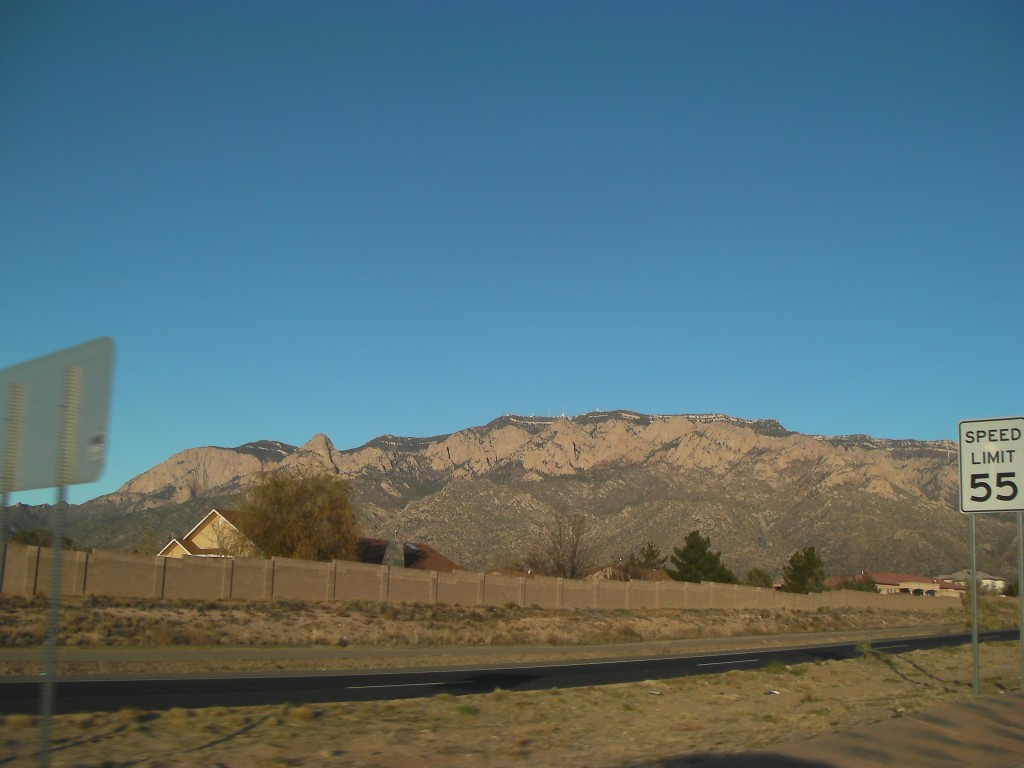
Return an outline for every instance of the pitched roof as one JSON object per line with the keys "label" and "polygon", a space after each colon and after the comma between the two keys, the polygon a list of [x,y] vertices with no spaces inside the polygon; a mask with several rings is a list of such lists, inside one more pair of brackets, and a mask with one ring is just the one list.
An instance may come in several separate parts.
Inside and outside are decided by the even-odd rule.
{"label": "pitched roof", "polygon": [[[952,574],[946,574],[938,576],[937,578],[953,581],[971,580],[971,572],[968,568]],[[1001,577],[992,575],[980,570],[977,573],[979,580],[1006,581]]]}
{"label": "pitched roof", "polygon": [[160,556],[165,556],[165,554],[176,546],[188,551],[188,547],[181,540],[172,537],[172,538],[157,554]]}
{"label": "pitched roof", "polygon": [[211,517],[215,515],[220,517],[237,530],[236,522],[239,513],[232,510],[221,510],[213,508],[190,530],[181,539],[181,541],[189,540]]}
{"label": "pitched roof", "polygon": [[[425,544],[400,543],[404,557],[405,567],[415,569],[448,572],[465,569],[430,546]],[[205,556],[225,554],[219,549],[206,549],[196,546],[192,538],[215,515],[223,519],[244,537],[245,533],[238,528],[240,513],[235,510],[213,508],[187,533],[179,538],[174,538],[161,550],[161,554],[169,549],[176,542],[191,555]],[[368,538],[360,538],[358,542],[358,560],[363,563],[382,564],[389,544],[389,540]]]}
{"label": "pitched roof", "polygon": [[225,520],[237,528],[238,522],[241,514],[238,510],[219,509],[215,509]]}
{"label": "pitched roof", "polygon": [[202,556],[222,556],[223,552],[219,549],[207,549],[198,547],[194,542],[186,537],[179,539],[173,537],[157,555],[162,555],[170,549],[176,544],[191,555]]}
{"label": "pitched roof", "polygon": [[964,591],[965,587],[946,580],[941,577],[928,577],[917,574],[910,574],[894,572],[863,572],[851,577],[830,577],[826,579],[826,587],[835,588],[847,581],[862,581],[869,578],[878,586],[897,586],[908,583],[917,584],[931,584],[935,589],[950,591]]}
{"label": "pitched roof", "polygon": [[[444,572],[451,572],[465,569],[430,546],[425,544],[402,543],[402,547],[406,568]],[[369,538],[360,538],[358,544],[358,558],[360,562],[372,564],[382,564],[389,544],[388,540]]]}
{"label": "pitched roof", "polygon": [[860,577],[870,577],[876,584],[895,585],[907,582],[933,584],[937,583],[936,579],[918,574],[914,574],[894,572],[863,572]]}

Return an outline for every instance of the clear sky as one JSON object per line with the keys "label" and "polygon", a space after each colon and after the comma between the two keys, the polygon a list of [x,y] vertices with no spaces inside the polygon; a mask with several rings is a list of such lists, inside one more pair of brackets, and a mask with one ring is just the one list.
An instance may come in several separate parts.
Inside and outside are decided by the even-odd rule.
{"label": "clear sky", "polygon": [[[272,439],[299,445],[320,431],[345,450],[383,434],[430,436],[483,424],[505,413],[560,415],[621,408],[650,413],[724,413],[744,418],[773,418],[802,433],[956,440],[958,419],[1024,413],[1024,194],[1024,4],[1017,2],[430,2],[10,2],[0,3],[0,369],[104,335],[118,344],[107,467],[100,482],[71,489],[72,502],[106,493],[184,448]],[[50,492],[14,494],[12,502],[53,501]]]}

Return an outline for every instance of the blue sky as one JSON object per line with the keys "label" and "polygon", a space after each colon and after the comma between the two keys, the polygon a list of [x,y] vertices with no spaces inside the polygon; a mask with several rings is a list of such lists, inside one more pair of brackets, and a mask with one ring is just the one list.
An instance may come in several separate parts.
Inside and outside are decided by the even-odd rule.
{"label": "blue sky", "polygon": [[[745,418],[774,418],[802,433],[956,440],[958,420],[1024,412],[1021,340],[1024,275],[1024,5],[1018,2],[528,2],[176,2],[5,2],[0,7],[0,228],[4,281],[0,369],[103,335],[117,342],[108,465],[100,482],[70,489],[72,502],[106,493],[184,448],[272,439],[299,445],[319,431],[344,450],[384,433],[425,437],[480,425],[505,413],[556,415],[623,408],[650,413],[725,413]],[[12,501],[52,501],[50,492],[14,494]]]}

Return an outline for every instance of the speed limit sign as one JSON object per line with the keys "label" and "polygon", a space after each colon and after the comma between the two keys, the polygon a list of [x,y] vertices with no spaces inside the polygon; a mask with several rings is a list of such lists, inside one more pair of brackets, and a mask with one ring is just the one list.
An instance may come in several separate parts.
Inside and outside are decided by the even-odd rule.
{"label": "speed limit sign", "polygon": [[961,511],[965,513],[980,513],[1018,511],[1024,510],[1024,416],[982,420],[964,420],[959,423],[960,495]]}

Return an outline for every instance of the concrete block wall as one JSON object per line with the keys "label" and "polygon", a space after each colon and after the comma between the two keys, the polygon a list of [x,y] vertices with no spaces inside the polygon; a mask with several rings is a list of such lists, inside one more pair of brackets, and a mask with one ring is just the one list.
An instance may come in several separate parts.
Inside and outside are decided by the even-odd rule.
{"label": "concrete block wall", "polygon": [[661,607],[661,582],[630,581],[632,582],[625,582],[628,588],[629,602],[628,608],[633,609],[657,609]]}
{"label": "concrete block wall", "polygon": [[[272,560],[252,559],[236,559],[231,562],[231,583],[229,594],[231,599],[260,600],[266,600],[273,598],[273,588],[274,564]],[[182,561],[188,563],[190,558]]]}
{"label": "concrete block wall", "polygon": [[630,609],[630,582],[602,581],[595,581],[595,606],[604,609]]}
{"label": "concrete block wall", "polygon": [[[487,576],[485,581],[485,575],[481,573],[467,572],[438,573],[437,602],[452,605],[473,606],[482,604],[495,605],[504,605],[507,600],[503,602],[496,602],[509,592],[501,580],[508,577]],[[491,582],[496,579],[500,580],[492,586]]]}
{"label": "concrete block wall", "polygon": [[662,582],[658,582],[661,591],[659,597],[659,608],[666,609],[679,609],[687,607],[687,592],[689,585],[687,583],[669,584]]}
{"label": "concrete block wall", "polygon": [[100,550],[87,553],[88,559],[84,589],[86,595],[101,595],[117,597],[163,598],[165,558],[149,555]]}
{"label": "concrete block wall", "polygon": [[334,588],[332,563],[315,562],[286,558],[275,557],[271,559],[273,571],[273,585],[271,594],[274,599],[284,599],[318,601],[325,601],[332,598],[331,592]]}
{"label": "concrete block wall", "polygon": [[387,597],[387,579],[389,568],[385,567],[359,563],[341,561],[336,563],[335,584],[335,599],[340,600],[384,601]]}
{"label": "concrete block wall", "polygon": [[561,584],[562,580],[550,577],[534,577],[526,579],[525,591],[526,597],[524,605],[529,606],[535,605],[541,608],[550,609],[561,607]]}
{"label": "concrete block wall", "polygon": [[483,594],[481,602],[487,605],[496,606],[504,606],[509,604],[524,605],[525,595],[525,583],[527,579],[523,577],[495,574],[478,574]]}
{"label": "concrete block wall", "polygon": [[198,558],[194,563],[183,559],[171,558],[161,558],[164,562],[162,598],[167,599],[207,599],[210,594],[218,594],[217,599],[229,599],[231,595],[233,563],[231,559],[211,558]]}
{"label": "concrete block wall", "polygon": [[[511,604],[546,608],[653,609],[705,609],[754,608],[810,610],[821,608],[870,607],[892,610],[920,610],[943,611],[960,605],[960,599],[839,591],[808,595],[782,593],[767,589],[715,583],[582,581],[545,577],[525,577],[467,572],[441,573],[346,562],[321,563],[289,559],[172,558],[101,550],[88,552],[62,551],[61,594],[77,596],[90,595],[157,599],[256,600],[368,601],[502,606]],[[6,595],[44,595],[49,587],[54,550],[8,543],[0,589]]]}
{"label": "concrete block wall", "polygon": [[436,594],[434,574],[433,572],[390,567],[389,571],[387,601],[394,603],[412,602],[427,603],[437,602],[434,598]]}
{"label": "concrete block wall", "polygon": [[591,582],[568,579],[561,579],[561,604],[557,607],[564,608],[597,608],[598,581]]}
{"label": "concrete block wall", "polygon": [[29,596],[35,594],[38,563],[38,547],[7,544],[5,560],[3,566],[3,579],[0,588],[4,594]]}
{"label": "concrete block wall", "polygon": [[[2,589],[4,593],[28,595],[46,595],[49,591],[52,573],[54,550],[33,546],[9,545],[7,560],[3,569],[3,582]],[[73,551],[62,551],[61,594],[81,596],[84,592],[88,553]]]}

